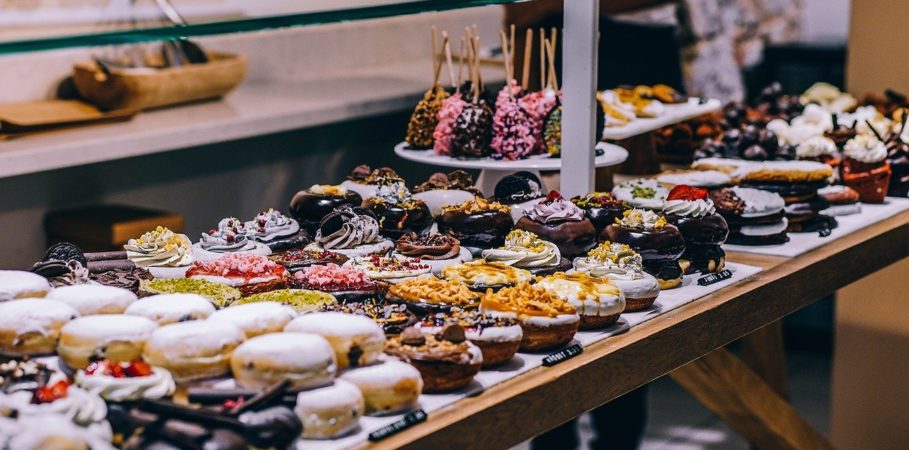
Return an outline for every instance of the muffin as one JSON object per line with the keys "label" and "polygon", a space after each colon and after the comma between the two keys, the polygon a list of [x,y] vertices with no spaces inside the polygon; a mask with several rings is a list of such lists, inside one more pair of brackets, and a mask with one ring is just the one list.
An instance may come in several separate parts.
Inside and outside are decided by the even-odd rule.
{"label": "muffin", "polygon": [[572,263],[566,258],[562,257],[558,246],[551,242],[545,241],[532,232],[516,229],[511,232],[506,236],[505,243],[502,247],[482,251],[483,259],[487,262],[504,264],[529,271],[535,275],[546,275],[570,269]]}
{"label": "muffin", "polygon": [[480,370],[483,361],[481,349],[467,340],[464,329],[456,324],[451,324],[435,335],[425,335],[416,328],[408,328],[399,335],[388,339],[384,352],[412,365],[419,370],[424,384],[422,393],[446,393],[462,388],[469,384]]}
{"label": "muffin", "polygon": [[887,156],[887,150],[885,144],[873,136],[865,135],[859,135],[846,143],[844,152],[845,158],[842,168],[842,178],[845,185],[854,189],[859,193],[861,201],[865,203],[882,203],[888,191],[892,172]]}
{"label": "muffin", "polygon": [[571,258],[585,254],[588,250],[596,245],[596,232],[592,222],[586,216],[584,211],[574,204],[562,197],[558,192],[552,191],[546,198],[525,212],[524,216],[515,225],[515,229],[525,230],[534,233],[542,239],[554,243],[564,257]]}
{"label": "muffin", "polygon": [[443,213],[438,219],[438,227],[440,232],[450,234],[459,240],[462,246],[471,247],[472,253],[477,253],[481,250],[501,246],[504,242],[504,236],[513,229],[514,224],[509,207],[494,201],[488,201],[480,197],[476,197],[472,200],[456,205],[447,205],[443,207]]}
{"label": "muffin", "polygon": [[305,190],[297,192],[290,201],[289,209],[290,213],[299,223],[302,228],[310,233],[314,234],[322,219],[336,209],[343,206],[359,206],[362,202],[362,198],[358,193],[341,186],[316,184]]}
{"label": "muffin", "polygon": [[655,301],[660,292],[659,282],[651,275],[643,271],[643,261],[641,255],[634,251],[629,245],[605,241],[589,252],[587,256],[574,260],[574,271],[581,273],[587,273],[594,277],[606,277],[620,289],[625,297],[625,312],[634,312],[649,308]]}
{"label": "muffin", "polygon": [[380,228],[380,234],[393,240],[397,239],[405,234],[412,233],[422,234],[428,231],[433,223],[433,217],[428,206],[422,200],[412,197],[410,192],[402,182],[397,182],[387,186],[380,186],[374,196],[364,200],[362,206],[373,213],[377,217]]}
{"label": "muffin", "polygon": [[661,289],[671,289],[681,285],[682,268],[679,263],[679,259],[685,250],[685,243],[684,238],[678,228],[668,223],[665,217],[651,211],[632,209],[624,213],[624,217],[618,222],[609,226],[605,230],[600,239],[629,245],[642,256],[644,270],[658,279]]}

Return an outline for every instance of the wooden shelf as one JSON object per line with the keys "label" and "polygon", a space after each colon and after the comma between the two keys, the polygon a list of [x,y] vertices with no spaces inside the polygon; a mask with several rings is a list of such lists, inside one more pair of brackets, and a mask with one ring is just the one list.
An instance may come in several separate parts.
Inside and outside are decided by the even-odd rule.
{"label": "wooden shelf", "polygon": [[[536,369],[430,415],[428,421],[379,442],[361,446],[368,449],[403,448],[463,449],[474,448],[508,448],[611,400],[802,308],[826,295],[909,255],[909,246],[893,244],[909,240],[909,212],[903,212],[795,258],[787,258],[735,253],[727,255],[730,261],[759,266],[766,269],[754,277],[660,316],[633,328],[628,332],[593,344],[581,355],[553,367]],[[521,418],[521,426],[514,426],[515,418]]]}

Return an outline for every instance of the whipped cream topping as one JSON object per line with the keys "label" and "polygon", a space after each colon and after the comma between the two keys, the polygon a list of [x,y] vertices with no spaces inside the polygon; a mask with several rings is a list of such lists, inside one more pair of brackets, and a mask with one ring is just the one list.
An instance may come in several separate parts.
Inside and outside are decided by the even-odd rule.
{"label": "whipped cream topping", "polygon": [[850,109],[855,106],[858,102],[851,94],[840,91],[836,86],[823,82],[817,82],[810,87],[801,95],[799,99],[802,104],[816,103],[826,110],[834,112],[842,112]]}
{"label": "whipped cream topping", "polygon": [[348,249],[356,247],[360,245],[371,244],[380,241],[379,229],[379,225],[376,219],[369,215],[364,214],[362,215],[350,210],[345,211],[338,211],[344,216],[345,220],[340,229],[326,236],[322,235],[321,227],[316,234],[316,240],[323,248],[328,250],[337,249]]}
{"label": "whipped cream topping", "polygon": [[[74,423],[86,427],[104,422],[107,415],[107,406],[103,399],[97,395],[75,386],[69,386],[66,390],[66,396],[49,403],[32,404],[32,392],[23,390],[14,392],[0,396],[0,407],[17,411],[19,417],[30,416],[57,415],[71,419]],[[51,377],[50,385],[57,382],[57,377]]]}
{"label": "whipped cream topping", "polygon": [[813,136],[799,144],[796,148],[796,154],[798,158],[815,158],[826,155],[832,155],[837,149],[836,144],[829,138],[822,136]]}
{"label": "whipped cream topping", "polygon": [[663,205],[669,192],[669,190],[658,182],[654,180],[646,179],[640,179],[622,183],[615,187],[612,192],[617,199],[626,202],[632,206],[641,208],[660,209]]}
{"label": "whipped cream topping", "polygon": [[665,217],[659,214],[649,210],[632,209],[624,212],[623,214],[623,218],[618,220],[617,223],[623,226],[631,228],[641,228],[648,230],[661,229],[666,226],[667,222]]}
{"label": "whipped cream topping", "polygon": [[154,230],[146,233],[136,239],[130,239],[124,247],[127,252],[127,257],[140,267],[180,267],[189,265],[194,261],[190,249],[192,244],[187,236],[175,233],[165,227],[159,226]]}
{"label": "whipped cream topping", "polygon": [[586,257],[578,258],[574,261],[574,269],[579,272],[588,273],[592,276],[597,277],[607,276],[611,279],[634,280],[643,278],[642,257],[629,246],[625,244],[606,241],[590,251]]}
{"label": "whipped cream topping", "polygon": [[849,158],[865,163],[874,163],[882,161],[887,157],[887,150],[885,144],[872,135],[860,134],[847,142],[844,148],[844,155]]}
{"label": "whipped cream topping", "polygon": [[289,217],[274,209],[271,208],[256,215],[254,219],[245,223],[244,228],[245,232],[249,239],[259,242],[268,242],[283,237],[290,236],[299,232],[300,228],[297,221]]}
{"label": "whipped cream topping", "polygon": [[784,199],[778,194],[771,192],[752,188],[734,187],[732,189],[737,197],[744,202],[744,210],[742,214],[743,218],[754,217],[759,217],[777,213],[784,209],[785,205]]}
{"label": "whipped cream topping", "polygon": [[699,218],[715,214],[715,209],[713,201],[709,199],[683,200],[680,199],[667,201],[663,208],[663,213],[686,217],[694,217]]}
{"label": "whipped cream topping", "polygon": [[554,223],[568,221],[580,221],[584,219],[585,215],[583,210],[576,205],[563,198],[552,200],[547,199],[536,204],[532,209],[525,211],[525,215],[536,222],[543,223]]}
{"label": "whipped cream topping", "polygon": [[513,230],[506,236],[504,246],[494,249],[483,250],[482,257],[488,262],[497,262],[520,268],[530,268],[551,267],[557,265],[561,260],[561,255],[557,246],[553,243],[541,239],[534,233],[522,230]]}
{"label": "whipped cream topping", "polygon": [[138,377],[125,377],[119,378],[107,375],[90,375],[81,370],[77,372],[75,379],[77,385],[86,390],[98,395],[105,400],[113,402],[136,401],[142,399],[159,399],[172,395],[175,390],[175,383],[169,371],[159,367],[153,367],[151,375]]}
{"label": "whipped cream topping", "polygon": [[234,217],[223,218],[218,224],[217,228],[201,235],[200,246],[205,250],[218,253],[225,253],[255,250],[256,246],[254,241],[249,240],[244,222]]}

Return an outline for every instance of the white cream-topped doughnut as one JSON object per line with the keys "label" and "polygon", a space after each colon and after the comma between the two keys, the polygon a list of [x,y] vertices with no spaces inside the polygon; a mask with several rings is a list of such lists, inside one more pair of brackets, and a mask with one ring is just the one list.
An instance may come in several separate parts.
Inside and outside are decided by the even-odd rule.
{"label": "white cream-topped doughnut", "polygon": [[130,290],[111,286],[87,284],[79,285],[65,286],[55,289],[48,294],[46,298],[60,301],[68,304],[77,310],[83,316],[99,314],[120,314],[131,304],[137,300],[137,296]]}
{"label": "white cream-topped doughnut", "polygon": [[367,414],[378,415],[392,414],[407,411],[415,408],[418,404],[418,399],[423,389],[423,381],[419,370],[409,364],[393,359],[381,363],[348,370],[341,375],[340,379],[350,382],[357,386],[363,394]]}
{"label": "white cream-topped doughnut", "polygon": [[276,302],[264,301],[232,306],[217,311],[208,319],[214,321],[222,321],[234,324],[243,330],[248,338],[250,338],[268,333],[273,333],[282,331],[286,325],[298,315],[295,309],[287,305]]}
{"label": "white cream-topped doughnut", "polygon": [[107,375],[89,375],[82,371],[78,371],[75,377],[76,384],[80,387],[96,394],[108,401],[115,402],[136,401],[142,399],[158,399],[172,395],[175,390],[175,383],[171,374],[166,370],[160,367],[153,367],[151,375],[145,376],[120,378]]}
{"label": "white cream-topped doughnut", "polygon": [[15,433],[10,436],[5,448],[20,450],[71,450],[80,449],[103,450],[115,450],[116,448],[111,444],[112,434],[110,426],[106,421],[96,426],[84,427],[75,425],[64,417],[59,415],[49,414],[22,418],[17,421]]}
{"label": "white cream-topped doughnut", "polygon": [[[104,437],[109,441],[112,437],[110,425],[107,421],[107,406],[103,399],[96,394],[87,391],[76,386],[68,386],[66,390],[66,396],[48,403],[32,404],[32,392],[22,390],[0,396],[0,406],[5,410],[16,410],[20,419],[48,416],[63,417],[75,424],[80,426],[95,435]],[[54,385],[61,379],[54,376],[49,383]]]}
{"label": "white cream-topped doughnut", "polygon": [[481,311],[490,317],[497,318],[515,319],[524,324],[545,327],[567,325],[579,322],[581,317],[577,314],[559,314],[555,316],[543,316],[521,315],[515,312],[509,311],[497,311],[481,307]]}
{"label": "white cream-topped doughnut", "polygon": [[164,294],[151,296],[140,299],[125,309],[124,314],[145,317],[154,321],[160,325],[166,325],[171,323],[195,320],[204,320],[215,312],[215,308],[207,298],[195,294],[176,293],[172,294]]}
{"label": "white cream-topped doughnut", "polygon": [[0,301],[5,301],[22,298],[40,297],[44,297],[52,288],[49,282],[44,277],[31,272],[12,270],[0,270]]}
{"label": "white cream-topped doughnut", "polygon": [[97,356],[117,361],[130,361],[140,357],[144,344],[151,334],[159,325],[145,317],[106,314],[81,317],[73,320],[62,327],[57,350],[59,357],[72,369],[81,369],[87,366],[91,357]]}
{"label": "white cream-topped doughnut", "polygon": [[323,312],[303,315],[290,322],[285,328],[284,332],[302,332],[318,334],[326,338],[334,349],[337,359],[339,368],[357,367],[373,363],[383,352],[386,340],[384,330],[372,320],[363,316],[346,314],[338,312]]}
{"label": "white cream-topped doughnut", "polygon": [[285,379],[292,380],[291,390],[312,389],[330,384],[336,374],[337,366],[333,349],[326,339],[318,335],[307,333],[289,333],[271,333],[251,338],[236,348],[231,358],[231,370],[238,384],[244,388],[263,389]]}
{"label": "white cream-topped doughnut", "polygon": [[232,352],[246,339],[245,333],[238,327],[226,322],[204,320],[169,324],[159,328],[152,333],[145,345],[144,356],[149,363],[169,370],[177,382],[182,382],[224,375],[229,372],[229,363]]}
{"label": "white cream-topped doughnut", "polygon": [[612,286],[606,287],[600,291],[590,292],[585,292],[584,288],[578,281],[553,277],[544,277],[535,284],[554,293],[573,306],[580,316],[609,316],[621,313],[625,307],[625,297],[621,290],[611,282]]}
{"label": "white cream-topped doughnut", "polygon": [[353,384],[343,380],[335,380],[332,385],[299,393],[294,411],[303,424],[303,432],[301,436],[305,439],[326,439],[338,437],[352,432],[359,428],[359,419],[364,413],[364,401],[363,396],[358,387]]}
{"label": "white cream-topped doughnut", "polygon": [[641,272],[641,278],[630,279],[618,278],[609,278],[623,293],[626,299],[648,299],[655,298],[660,292],[659,284],[655,277],[645,272]]}
{"label": "white cream-topped doughnut", "polygon": [[22,299],[0,303],[0,353],[9,356],[16,356],[50,354],[54,352],[61,329],[65,324],[79,316],[78,312],[70,306],[64,303],[52,300],[42,299]]}

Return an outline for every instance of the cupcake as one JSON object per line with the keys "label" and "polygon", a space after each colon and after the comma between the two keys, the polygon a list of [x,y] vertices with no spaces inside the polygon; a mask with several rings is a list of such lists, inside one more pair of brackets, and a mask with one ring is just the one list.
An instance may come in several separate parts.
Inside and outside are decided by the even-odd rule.
{"label": "cupcake", "polygon": [[314,265],[322,265],[332,263],[339,265],[343,265],[349,258],[341,254],[325,250],[307,249],[299,249],[295,248],[278,252],[268,256],[273,261],[284,266],[290,271],[294,272],[306,267]]}
{"label": "cupcake", "polygon": [[345,265],[346,266],[361,270],[371,279],[378,282],[390,283],[395,284],[410,279],[426,276],[430,274],[430,266],[426,264],[421,263],[419,259],[397,257],[393,256],[368,256],[366,257],[355,257],[349,260]]}
{"label": "cupcake", "polygon": [[530,172],[522,171],[504,177],[496,184],[494,192],[495,199],[499,202],[509,207],[514,221],[520,220],[523,216],[525,211],[533,207],[541,199],[546,197],[542,190],[542,184],[538,177]]}
{"label": "cupcake", "polygon": [[368,198],[364,201],[362,206],[373,213],[377,217],[380,228],[380,234],[391,239],[396,239],[411,232],[421,234],[427,232],[433,223],[433,217],[428,207],[422,200],[412,197],[410,192],[402,182],[398,182],[379,187],[374,197]]}
{"label": "cupcake", "polygon": [[605,229],[600,239],[629,245],[642,256],[644,270],[658,279],[661,289],[671,289],[681,285],[682,268],[679,263],[679,259],[685,250],[685,240],[677,227],[668,223],[666,217],[647,210],[633,209],[625,212],[621,220]]}
{"label": "cupcake", "polygon": [[788,221],[785,216],[785,202],[781,196],[775,193],[751,188],[733,187],[711,192],[709,195],[718,213],[723,216],[728,225],[730,232],[726,243],[741,245],[771,245],[782,244],[789,241],[787,234]]}
{"label": "cupcake", "polygon": [[142,280],[140,283],[139,296],[147,295],[181,293],[194,294],[200,295],[208,299],[216,307],[221,308],[226,307],[241,298],[242,293],[237,289],[228,285],[213,282],[201,279],[180,278],[182,279],[162,279]]}
{"label": "cupcake", "polygon": [[541,287],[531,285],[525,282],[513,287],[506,288],[494,293],[489,291],[482,297],[480,310],[489,317],[517,319],[521,326],[523,334],[520,349],[524,351],[533,351],[548,350],[562,346],[570,342],[577,331],[580,323],[580,318],[574,307],[557,295]]}
{"label": "cupcake", "polygon": [[680,261],[686,272],[697,272],[710,273],[722,270],[725,266],[725,253],[721,247],[729,233],[728,225],[721,215],[717,214],[712,201],[708,198],[708,190],[684,185],[678,185],[672,189],[662,210],[669,222],[678,228],[685,240],[685,251]]}
{"label": "cupcake", "polygon": [[387,336],[400,334],[405,329],[416,324],[418,320],[415,314],[408,310],[407,305],[403,304],[389,304],[381,303],[375,300],[367,300],[362,302],[357,302],[326,304],[321,306],[319,310],[323,312],[338,312],[368,317],[381,326]]}
{"label": "cupcake", "polygon": [[425,335],[415,328],[408,328],[398,336],[390,338],[386,341],[385,353],[398,358],[412,365],[420,371],[424,384],[423,393],[444,393],[454,391],[468,385],[479,371],[483,363],[482,352],[478,347],[467,340],[465,330],[457,324],[445,325],[443,330],[434,335]]}
{"label": "cupcake", "polygon": [[832,139],[824,136],[814,136],[802,142],[796,146],[796,159],[820,162],[829,165],[834,168],[838,168],[842,160],[841,156],[837,150],[837,146]]}
{"label": "cupcake", "polygon": [[336,209],[345,206],[358,207],[362,202],[362,198],[358,193],[343,186],[316,184],[305,190],[297,192],[291,200],[289,208],[290,213],[299,223],[301,227],[311,234],[315,233],[322,219]]}
{"label": "cupcake", "polygon": [[461,247],[460,241],[451,235],[435,233],[419,235],[415,233],[410,233],[399,238],[396,243],[394,255],[418,260],[422,264],[428,265],[433,273],[438,273],[445,267],[463,263],[473,259],[470,252],[465,248]]}
{"label": "cupcake", "polygon": [[862,134],[857,136],[846,143],[844,151],[845,160],[842,167],[842,179],[844,184],[854,189],[859,193],[861,201],[865,203],[882,203],[888,191],[892,172],[887,156],[887,149],[883,142],[872,136]]}
{"label": "cupcake", "polygon": [[497,290],[502,288],[532,281],[533,276],[529,271],[497,262],[489,262],[478,260],[455,266],[450,266],[444,269],[440,275],[443,279],[465,283],[470,289],[478,291],[485,291],[489,289]]}
{"label": "cupcake", "polygon": [[524,216],[515,224],[515,228],[535,233],[542,239],[556,244],[562,255],[569,258],[582,255],[596,245],[596,232],[592,223],[586,216],[584,211],[574,204],[562,197],[558,192],[552,191],[546,198],[525,212]]}
{"label": "cupcake", "polygon": [[307,232],[301,228],[298,222],[276,210],[270,208],[257,214],[255,218],[245,223],[245,231],[250,240],[266,245],[273,251],[290,249],[304,246],[310,242],[310,238]]}
{"label": "cupcake", "polygon": [[612,193],[606,192],[593,192],[580,197],[575,197],[571,199],[573,203],[584,211],[585,215],[593,224],[598,236],[605,227],[622,218],[625,210],[629,209],[628,205],[623,201],[616,199]]}
{"label": "cupcake", "polygon": [[296,288],[314,290],[325,292],[335,296],[340,302],[355,301],[362,301],[379,295],[379,285],[372,280],[361,270],[349,267],[342,267],[332,263],[325,265],[314,265],[295,272],[289,282],[291,287]]}
{"label": "cupcake", "polygon": [[186,278],[203,280],[226,285],[236,288],[245,296],[286,287],[286,279],[288,274],[285,268],[263,256],[238,253],[232,253],[208,262],[196,262],[186,273]]}
{"label": "cupcake", "polygon": [[364,164],[356,167],[346,180],[341,183],[340,186],[356,193],[363,199],[374,196],[379,186],[389,185],[395,182],[405,182],[393,169],[386,167],[372,169]]}
{"label": "cupcake", "polygon": [[647,309],[653,304],[660,292],[659,282],[651,275],[643,270],[643,261],[641,255],[632,249],[629,245],[605,241],[588,253],[586,257],[578,258],[574,261],[574,271],[581,273],[587,273],[594,277],[606,277],[616,285],[621,290],[625,297],[625,312],[633,312]]}
{"label": "cupcake", "polygon": [[357,207],[353,208],[344,206],[327,215],[320,224],[316,232],[314,241],[307,249],[322,251],[325,250],[341,254],[347,257],[374,255],[383,255],[389,252],[393,247],[393,243],[381,237],[380,232],[379,222],[371,212],[365,209]]}
{"label": "cupcake", "polygon": [[466,284],[460,281],[441,280],[434,277],[429,277],[410,280],[391,286],[386,294],[386,300],[391,303],[402,303],[417,314],[423,315],[436,312],[445,312],[455,308],[476,308],[480,295],[470,290]]}
{"label": "cupcake", "polygon": [[495,318],[488,316],[477,310],[466,310],[457,308],[445,313],[437,313],[428,315],[420,324],[420,331],[426,334],[436,334],[442,331],[446,325],[455,323],[464,328],[466,339],[481,349],[483,357],[483,368],[494,367],[506,363],[512,359],[518,350],[523,336],[523,330],[516,319],[501,317]]}
{"label": "cupcake", "polygon": [[272,291],[254,294],[250,296],[241,298],[233,302],[230,306],[242,305],[265,302],[268,303],[278,303],[282,305],[286,305],[301,313],[317,311],[324,307],[338,304],[336,297],[328,293],[314,290],[298,289],[280,289]]}
{"label": "cupcake", "polygon": [[130,239],[124,247],[127,253],[127,258],[138,266],[149,270],[155,278],[183,278],[186,270],[190,267],[195,260],[191,250],[192,244],[186,235],[175,233],[165,227],[159,226],[154,230],[146,233],[135,239]]}
{"label": "cupcake", "polygon": [[617,322],[620,315],[625,310],[625,296],[618,286],[605,277],[595,278],[585,273],[558,273],[539,278],[535,285],[548,290],[567,302],[574,307],[580,317],[579,330],[590,330],[604,328]]}
{"label": "cupcake", "polygon": [[635,208],[658,210],[662,208],[668,194],[669,190],[665,185],[654,180],[644,179],[639,179],[622,183],[613,188],[612,193],[618,201],[622,201]]}
{"label": "cupcake", "polygon": [[480,197],[475,197],[474,199],[457,205],[447,205],[443,207],[443,213],[438,219],[438,227],[440,232],[450,234],[459,240],[462,246],[471,247],[471,252],[478,254],[479,250],[501,246],[504,242],[504,236],[513,229],[514,223],[509,208],[501,203],[493,201],[488,201]]}
{"label": "cupcake", "polygon": [[416,186],[413,190],[413,197],[424,202],[429,207],[432,214],[437,216],[441,214],[443,205],[459,204],[482,195],[480,191],[474,187],[471,175],[463,170],[456,170],[447,174],[440,172],[434,173],[427,181]]}
{"label": "cupcake", "polygon": [[545,275],[567,270],[571,267],[570,261],[562,257],[559,248],[554,243],[543,240],[532,232],[515,229],[507,235],[503,246],[494,249],[484,250],[482,254],[483,258],[486,262],[500,263],[529,271],[535,275]]}
{"label": "cupcake", "polygon": [[205,262],[214,260],[228,254],[243,254],[265,256],[271,253],[270,248],[249,238],[247,234],[245,223],[234,217],[230,217],[221,220],[216,228],[202,234],[200,241],[192,246],[192,252],[196,261]]}

